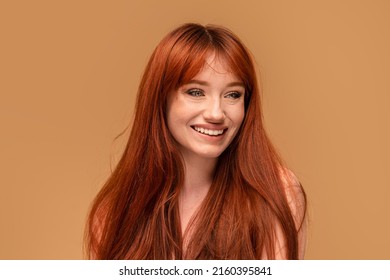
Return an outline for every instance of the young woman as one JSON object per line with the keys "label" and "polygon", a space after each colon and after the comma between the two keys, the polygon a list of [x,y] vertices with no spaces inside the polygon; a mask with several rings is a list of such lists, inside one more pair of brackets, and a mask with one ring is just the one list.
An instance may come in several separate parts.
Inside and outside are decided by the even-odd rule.
{"label": "young woman", "polygon": [[267,136],[263,126],[259,89],[252,59],[247,49],[232,32],[223,27],[186,24],[170,32],[157,46],[149,61],[139,87],[135,111],[135,118],[125,151],[114,171],[96,198],[89,216],[86,233],[87,257],[97,259],[303,259],[306,237],[305,217],[306,209],[306,200],[304,191],[294,175],[286,169]]}

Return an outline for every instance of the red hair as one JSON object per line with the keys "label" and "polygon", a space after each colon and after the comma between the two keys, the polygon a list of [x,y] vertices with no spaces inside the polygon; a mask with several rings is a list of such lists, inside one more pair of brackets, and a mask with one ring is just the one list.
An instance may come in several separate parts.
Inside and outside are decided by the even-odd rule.
{"label": "red hair", "polygon": [[[134,123],[124,152],[114,171],[95,199],[89,217],[86,230],[86,247],[89,258],[106,259],[246,259],[275,258],[277,227],[281,231],[285,248],[284,259],[298,259],[298,232],[303,220],[306,206],[304,191],[299,187],[299,194],[304,200],[302,214],[297,218],[288,200],[283,165],[265,132],[261,110],[260,97],[253,61],[249,52],[236,36],[226,29],[218,26],[204,26],[196,24],[186,24],[170,32],[157,46],[149,61],[140,84],[136,103]],[[245,117],[239,132],[228,148],[219,157],[212,185],[198,212],[189,225],[191,235],[186,242],[186,251],[183,250],[183,233],[181,229],[178,207],[178,196],[184,180],[184,165],[176,143],[168,128],[166,118],[166,104],[168,94],[195,76],[204,66],[205,60],[211,52],[226,61],[231,70],[245,84]],[[287,180],[287,186],[295,183],[291,180]]]}

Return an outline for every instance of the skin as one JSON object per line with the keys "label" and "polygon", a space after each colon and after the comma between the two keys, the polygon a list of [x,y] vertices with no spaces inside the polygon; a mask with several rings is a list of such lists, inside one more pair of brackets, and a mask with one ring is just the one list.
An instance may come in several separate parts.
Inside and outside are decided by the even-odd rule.
{"label": "skin", "polygon": [[[184,160],[185,168],[185,179],[183,188],[180,195],[179,205],[183,233],[191,218],[205,197],[210,187],[217,159],[233,140],[241,125],[245,114],[244,101],[245,89],[242,83],[229,69],[224,61],[209,55],[203,68],[189,83],[185,84],[170,94],[167,103],[167,120],[169,129],[178,144]],[[215,134],[224,132],[220,135],[205,135],[211,131]],[[195,130],[208,129],[202,133]]]}

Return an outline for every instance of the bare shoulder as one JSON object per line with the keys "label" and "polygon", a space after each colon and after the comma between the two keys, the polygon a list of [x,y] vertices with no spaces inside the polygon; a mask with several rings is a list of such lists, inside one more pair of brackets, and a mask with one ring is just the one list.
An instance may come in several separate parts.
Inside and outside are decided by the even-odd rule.
{"label": "bare shoulder", "polygon": [[92,214],[89,218],[88,233],[87,231],[88,237],[88,241],[87,254],[89,259],[97,259],[97,251],[103,235],[103,230],[104,230],[107,213],[105,208],[103,207],[98,207]]}
{"label": "bare shoulder", "polygon": [[107,213],[107,209],[103,204],[101,207],[97,208],[97,209],[94,216],[93,215],[92,225],[97,241],[101,241],[100,240],[102,236],[103,229],[105,225]]}
{"label": "bare shoulder", "polygon": [[289,205],[295,221],[298,230],[302,225],[305,219],[306,209],[306,195],[301,184],[298,179],[293,172],[286,168],[280,168],[280,176],[283,183],[283,187],[286,195],[287,201]]}
{"label": "bare shoulder", "polygon": [[[296,228],[298,241],[298,258],[303,259],[305,254],[307,239],[307,226],[306,203],[306,195],[303,189],[301,184],[293,172],[285,168],[280,169],[280,174],[289,207],[293,216]],[[277,226],[276,235],[277,238],[276,243],[276,259],[285,259],[285,241],[281,230],[280,225]]]}

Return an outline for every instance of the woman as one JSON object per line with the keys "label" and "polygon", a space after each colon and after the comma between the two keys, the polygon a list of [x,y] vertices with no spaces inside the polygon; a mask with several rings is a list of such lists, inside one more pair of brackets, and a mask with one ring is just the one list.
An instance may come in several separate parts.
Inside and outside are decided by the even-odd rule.
{"label": "woman", "polygon": [[140,84],[137,98],[134,122],[125,151],[116,168],[95,200],[88,221],[86,235],[88,258],[105,259],[294,259],[303,258],[305,243],[305,226],[306,200],[304,192],[296,178],[284,166],[267,136],[263,126],[259,91],[252,59],[248,51],[234,34],[222,27],[186,24],[174,30],[159,43],[150,59]]}

